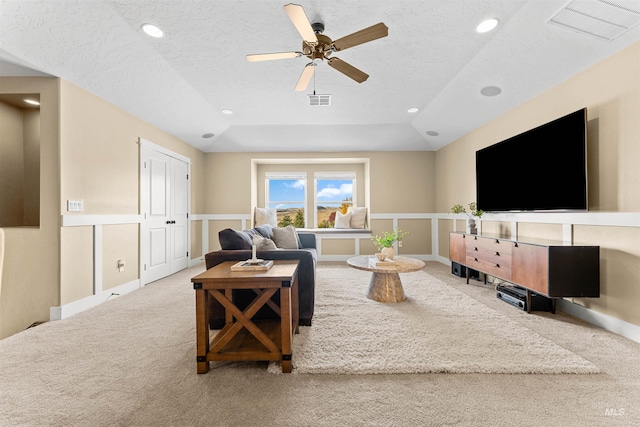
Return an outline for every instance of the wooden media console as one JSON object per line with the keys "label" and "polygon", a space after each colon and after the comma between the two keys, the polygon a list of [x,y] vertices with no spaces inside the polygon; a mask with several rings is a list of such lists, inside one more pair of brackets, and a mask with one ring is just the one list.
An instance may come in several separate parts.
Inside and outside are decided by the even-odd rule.
{"label": "wooden media console", "polygon": [[[599,246],[581,246],[568,244],[547,242],[519,241],[485,235],[477,235],[460,232],[450,232],[449,258],[452,262],[456,262],[474,270],[484,273],[517,285],[527,290],[527,311],[531,312],[531,292],[553,298],[553,311],[555,311],[555,299],[566,297],[600,297],[600,287]],[[467,272],[467,284],[469,278]]]}

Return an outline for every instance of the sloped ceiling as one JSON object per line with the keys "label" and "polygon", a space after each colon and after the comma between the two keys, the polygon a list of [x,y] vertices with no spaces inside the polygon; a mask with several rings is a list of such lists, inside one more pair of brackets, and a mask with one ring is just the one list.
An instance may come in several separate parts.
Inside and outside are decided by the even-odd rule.
{"label": "sloped ceiling", "polygon": [[[311,22],[323,22],[326,34],[334,40],[382,21],[389,27],[389,36],[333,54],[371,75],[366,82],[359,84],[321,62],[316,68],[316,76],[305,93],[293,89],[308,58],[249,63],[245,54],[301,50],[301,37],[283,10],[284,2],[271,0],[50,0],[44,1],[0,0],[0,75],[53,75],[72,82],[194,146],[206,152],[227,152],[436,150],[640,39],[640,1],[634,0],[308,0],[300,2]],[[546,22],[565,7],[594,7],[606,19],[611,8],[625,16],[625,25],[612,40]],[[309,107],[306,95],[313,92],[332,95],[331,107]],[[483,20],[492,16],[501,20],[494,31],[480,35],[474,28]],[[165,32],[164,38],[152,39],[140,31],[143,23],[154,23]],[[479,91],[488,85],[502,88],[499,96],[485,97]],[[418,107],[418,113],[407,113],[409,107]],[[233,115],[222,114],[223,109],[233,110]],[[202,138],[205,133],[214,133],[214,138]]]}

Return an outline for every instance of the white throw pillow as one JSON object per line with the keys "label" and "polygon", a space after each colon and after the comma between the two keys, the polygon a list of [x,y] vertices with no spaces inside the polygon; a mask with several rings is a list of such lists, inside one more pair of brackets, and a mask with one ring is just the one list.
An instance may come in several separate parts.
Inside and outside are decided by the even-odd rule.
{"label": "white throw pillow", "polygon": [[335,223],[334,228],[339,229],[347,229],[351,228],[350,224],[351,218],[352,217],[351,213],[342,214],[340,211],[336,211]]}
{"label": "white throw pillow", "polygon": [[252,244],[256,246],[256,250],[277,250],[277,247],[274,241],[270,239],[257,235],[252,236]]}
{"label": "white throw pillow", "polygon": [[350,228],[357,229],[363,229],[365,228],[367,208],[365,207],[349,207],[347,213],[351,213]]}
{"label": "white throw pillow", "polygon": [[299,249],[297,233],[293,225],[289,225],[285,227],[279,227],[273,228],[274,240],[277,248],[284,249]]}
{"label": "white throw pillow", "polygon": [[258,226],[266,224],[270,224],[273,228],[277,226],[277,212],[275,208],[264,208],[256,207],[254,213],[254,226]]}

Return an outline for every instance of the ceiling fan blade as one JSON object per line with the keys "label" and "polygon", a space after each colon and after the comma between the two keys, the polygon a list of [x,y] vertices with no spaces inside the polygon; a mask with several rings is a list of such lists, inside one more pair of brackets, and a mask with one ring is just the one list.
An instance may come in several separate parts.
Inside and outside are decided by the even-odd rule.
{"label": "ceiling fan blade", "polygon": [[310,81],[314,74],[315,64],[312,62],[305,66],[295,88],[295,91],[304,91],[307,87]]}
{"label": "ceiling fan blade", "polygon": [[338,58],[334,57],[328,60],[328,65],[349,77],[359,83],[366,81],[368,79],[369,75],[356,68],[349,64],[343,61]]}
{"label": "ceiling fan blade", "polygon": [[252,62],[281,59],[296,58],[301,56],[303,52],[281,52],[277,53],[255,54],[250,54],[246,56],[247,61]]}
{"label": "ceiling fan blade", "polygon": [[310,23],[302,6],[295,4],[288,4],[284,5],[284,9],[287,14],[299,33],[302,37],[304,41],[311,43],[317,44],[318,41],[315,33]]}
{"label": "ceiling fan blade", "polygon": [[371,41],[388,36],[388,27],[382,22],[346,36],[334,41],[333,45],[337,52]]}

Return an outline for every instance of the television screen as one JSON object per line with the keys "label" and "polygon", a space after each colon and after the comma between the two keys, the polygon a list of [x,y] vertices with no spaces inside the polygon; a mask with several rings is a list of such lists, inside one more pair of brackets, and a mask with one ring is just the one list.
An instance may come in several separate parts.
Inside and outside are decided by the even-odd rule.
{"label": "television screen", "polygon": [[476,151],[476,192],[478,209],[490,212],[525,211],[587,210],[586,122],[587,118],[585,108],[480,150]]}

